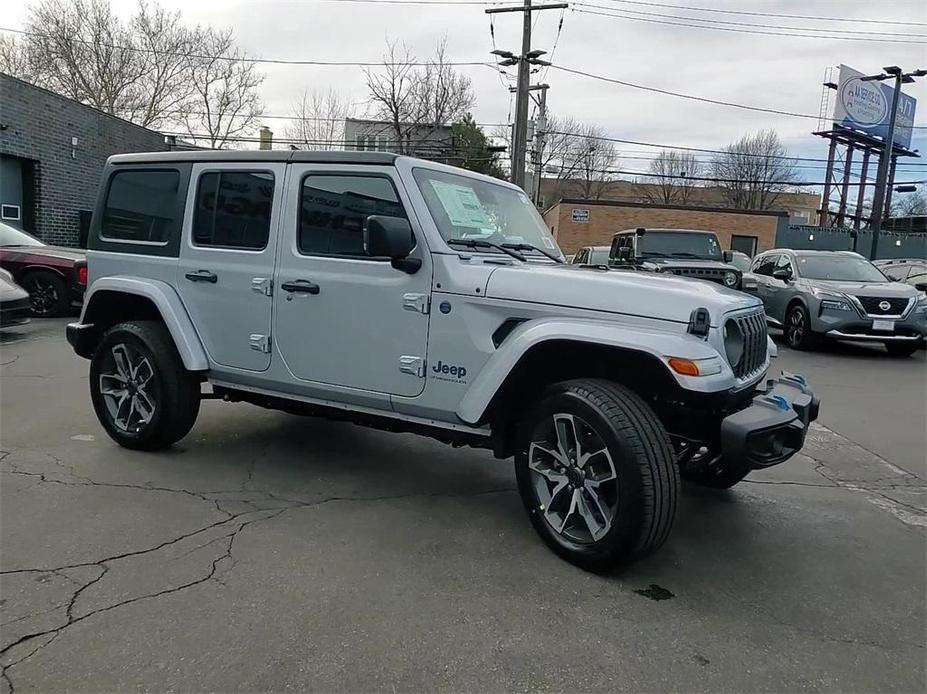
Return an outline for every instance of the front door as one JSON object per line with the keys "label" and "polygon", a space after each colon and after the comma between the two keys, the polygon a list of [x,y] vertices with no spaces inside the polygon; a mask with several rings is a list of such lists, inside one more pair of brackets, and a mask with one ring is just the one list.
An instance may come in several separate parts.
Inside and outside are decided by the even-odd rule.
{"label": "front door", "polygon": [[284,185],[285,164],[263,163],[247,164],[197,164],[193,166],[185,218],[176,285],[211,360],[219,365],[254,371],[265,371],[270,365],[271,296],[280,202]]}
{"label": "front door", "polygon": [[[293,165],[289,173],[285,219],[274,291],[274,330],[278,349],[292,376],[300,380],[405,396],[416,396],[423,390],[432,266],[429,254],[394,169],[382,166],[353,167],[349,173],[334,165]],[[393,268],[388,259],[368,257],[364,252],[363,229],[366,217],[373,214],[409,218],[419,244],[412,254],[424,262],[414,275]]]}

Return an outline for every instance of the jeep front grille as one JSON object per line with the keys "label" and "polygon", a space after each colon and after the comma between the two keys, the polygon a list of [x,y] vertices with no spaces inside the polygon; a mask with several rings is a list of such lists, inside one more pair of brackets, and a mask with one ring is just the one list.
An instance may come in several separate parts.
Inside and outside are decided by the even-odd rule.
{"label": "jeep front grille", "polygon": [[762,309],[753,313],[730,318],[725,323],[724,337],[725,349],[734,375],[739,379],[744,379],[756,374],[767,362],[767,330],[765,314]]}
{"label": "jeep front grille", "polygon": [[670,272],[679,276],[689,277],[724,284],[723,278],[726,271],[722,270],[698,268],[673,268]]}
{"label": "jeep front grille", "polygon": [[[902,315],[908,307],[909,302],[909,298],[898,298],[858,296],[856,298],[862,306],[866,314],[879,316],[880,315]],[[884,307],[887,303],[888,309]]]}

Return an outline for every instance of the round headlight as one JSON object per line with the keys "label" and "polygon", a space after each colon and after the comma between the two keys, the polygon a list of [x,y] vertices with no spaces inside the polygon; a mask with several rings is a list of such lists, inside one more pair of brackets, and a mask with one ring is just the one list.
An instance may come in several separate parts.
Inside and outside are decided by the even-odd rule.
{"label": "round headlight", "polygon": [[732,320],[727,320],[724,325],[723,332],[723,336],[726,355],[729,363],[732,367],[736,366],[743,356],[745,347],[745,338],[740,328],[736,322]]}
{"label": "round headlight", "polygon": [[736,273],[732,272],[725,272],[723,276],[723,281],[725,286],[730,287],[736,286],[738,278]]}

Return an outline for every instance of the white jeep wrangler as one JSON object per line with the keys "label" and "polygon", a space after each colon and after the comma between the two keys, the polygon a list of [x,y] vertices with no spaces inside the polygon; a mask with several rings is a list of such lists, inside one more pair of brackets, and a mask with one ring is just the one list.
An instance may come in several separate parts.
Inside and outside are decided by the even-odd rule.
{"label": "white jeep wrangler", "polygon": [[92,404],[106,432],[123,447],[151,450],[169,446],[190,432],[203,397],[246,402],[290,412],[347,420],[387,430],[422,433],[452,444],[489,448],[500,458],[514,457],[520,494],[535,529],[557,554],[590,570],[602,570],[662,545],[675,519],[679,475],[702,485],[728,488],[752,469],[784,462],[802,447],[809,422],[817,417],[818,401],[800,376],[766,377],[773,351],[759,300],[715,284],[671,276],[563,264],[560,251],[528,197],[513,185],[466,171],[382,152],[275,152],[182,152],[113,156],[106,166],[90,233],[88,258],[90,282],[80,322],[67,326],[67,337],[77,354],[89,359]]}

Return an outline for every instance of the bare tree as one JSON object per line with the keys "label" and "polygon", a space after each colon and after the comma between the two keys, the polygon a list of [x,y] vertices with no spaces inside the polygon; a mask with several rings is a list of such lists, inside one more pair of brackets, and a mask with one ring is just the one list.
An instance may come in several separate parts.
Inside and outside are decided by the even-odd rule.
{"label": "bare tree", "polygon": [[575,132],[566,136],[562,146],[563,150],[560,156],[562,172],[560,175],[563,186],[569,183],[584,199],[597,200],[603,196],[610,182],[614,180],[617,173],[616,169],[618,157],[614,144],[608,141],[604,129],[595,125],[577,125]]}
{"label": "bare tree", "polygon": [[351,100],[330,87],[326,92],[318,89],[305,90],[292,106],[292,123],[286,127],[285,132],[287,139],[298,141],[297,148],[310,150],[340,149],[344,144],[344,120],[354,115],[355,107]]}
{"label": "bare tree", "polygon": [[891,216],[896,217],[922,216],[927,214],[927,193],[923,188],[919,188],[915,191],[910,193],[896,194],[892,197],[891,212]]}
{"label": "bare tree", "polygon": [[389,134],[395,141],[395,149],[401,153],[413,153],[419,143],[427,142],[439,127],[449,125],[462,119],[475,102],[469,78],[457,72],[446,60],[446,38],[437,43],[434,57],[421,65],[409,47],[388,40],[381,68],[365,70],[367,85],[378,117],[388,123]]}
{"label": "bare tree", "polygon": [[763,130],[751,135],[747,135],[724,149],[723,153],[716,155],[712,161],[710,169],[728,204],[733,208],[767,210],[773,208],[782,193],[790,190],[800,177],[795,161],[790,159],[776,132],[772,130]]}
{"label": "bare tree", "polygon": [[693,153],[673,150],[662,150],[649,164],[649,174],[636,182],[635,191],[644,201],[659,204],[686,204],[690,199],[695,183],[692,178],[700,175],[701,164]]}
{"label": "bare tree", "polygon": [[27,81],[33,81],[33,76],[26,49],[24,44],[16,40],[15,37],[0,34],[0,71]]}
{"label": "bare tree", "polygon": [[205,141],[213,148],[221,148],[237,137],[252,131],[260,116],[263,108],[257,91],[265,76],[256,69],[256,64],[250,60],[245,52],[235,46],[231,30],[200,29],[197,33],[198,56],[192,58],[190,77],[194,93],[184,120],[188,132],[194,141]]}
{"label": "bare tree", "polygon": [[107,0],[44,0],[31,7],[26,24],[27,37],[24,43],[30,69],[36,83],[109,113],[145,126],[155,127],[172,118],[189,97],[191,89],[186,73],[189,53],[193,50],[193,33],[180,24],[178,13],[170,13],[155,5],[150,7],[141,1],[137,14],[125,24],[114,15]]}

